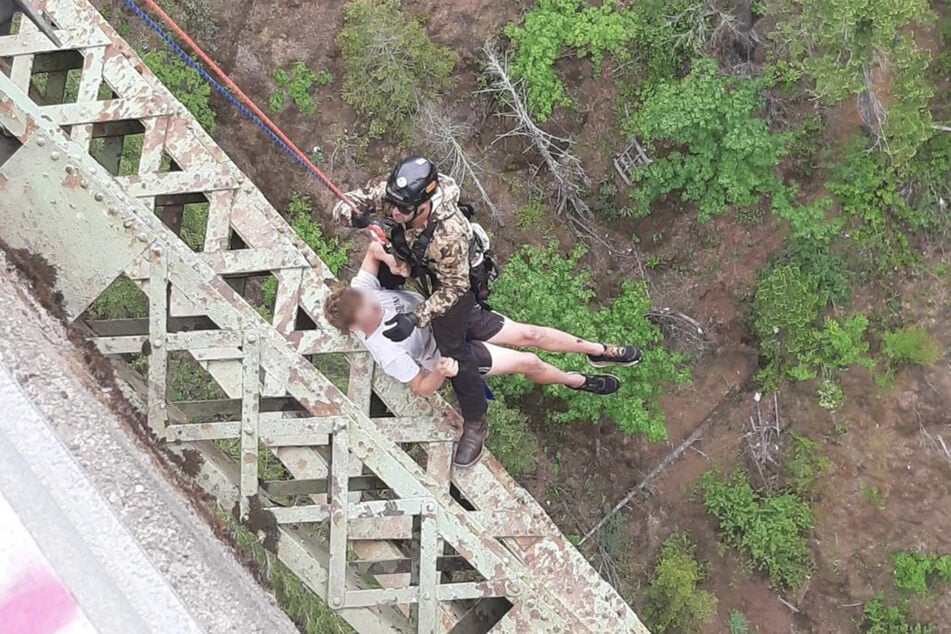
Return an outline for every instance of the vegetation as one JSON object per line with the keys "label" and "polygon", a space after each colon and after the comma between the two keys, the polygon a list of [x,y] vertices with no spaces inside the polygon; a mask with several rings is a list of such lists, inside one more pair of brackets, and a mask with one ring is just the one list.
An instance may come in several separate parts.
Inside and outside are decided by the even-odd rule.
{"label": "vegetation", "polygon": [[488,448],[512,476],[524,475],[535,471],[539,449],[538,437],[528,426],[528,418],[522,410],[508,405],[501,397],[489,403],[489,433],[486,443]]}
{"label": "vegetation", "polygon": [[741,612],[737,610],[730,610],[728,617],[728,625],[730,634],[749,634],[752,630],[747,617]]}
{"label": "vegetation", "polygon": [[737,469],[727,478],[715,471],[708,472],[700,479],[699,488],[705,510],[718,519],[720,537],[723,542],[746,553],[756,568],[765,570],[777,586],[797,588],[811,575],[814,566],[806,536],[814,525],[815,520],[809,505],[794,493],[763,496],[754,491],[746,472]]}
{"label": "vegetation", "polygon": [[219,511],[219,519],[225,523],[238,548],[260,567],[273,589],[281,608],[304,634],[355,634],[354,630],[333,611],[272,553],[266,550],[256,535],[238,523],[227,513]]}
{"label": "vegetation", "polygon": [[[778,28],[777,39],[786,44],[799,69],[812,79],[815,94],[828,103],[838,102],[850,95],[868,91],[871,111],[879,107],[887,109],[883,115],[872,113],[867,117],[880,129],[883,148],[900,163],[914,156],[919,146],[933,134],[928,106],[933,90],[924,78],[929,55],[918,50],[906,27],[925,20],[931,14],[927,0],[883,0],[879,2],[848,0],[833,2],[822,0],[795,0],[785,4],[785,15]],[[879,93],[889,93],[889,104],[882,106]]]}
{"label": "vegetation", "polygon": [[764,385],[773,388],[785,377],[800,381],[821,378],[829,379],[838,370],[854,365],[872,366],[872,362],[867,356],[869,345],[865,338],[869,320],[862,315],[855,315],[840,321],[834,318],[826,318],[822,326],[818,325],[819,318],[830,298],[830,292],[822,288],[819,278],[803,272],[796,264],[784,264],[773,268],[761,280],[757,289],[753,307],[753,331],[760,339],[761,351],[768,363],[758,376]]}
{"label": "vegetation", "polygon": [[694,558],[694,545],[685,533],[679,533],[670,537],[664,544],[646,595],[646,620],[651,630],[659,633],[670,632],[681,634],[699,632],[704,624],[712,619],[716,612],[716,597],[698,587],[706,575],[706,568]]}
{"label": "vegetation", "polygon": [[914,553],[903,552],[894,555],[895,575],[895,587],[905,593],[923,596],[929,593],[938,581],[946,584],[951,583],[951,555],[942,555],[922,553],[918,552]]}
{"label": "vegetation", "polygon": [[[295,191],[291,194],[285,216],[298,237],[317,254],[321,260],[334,275],[349,262],[349,254],[353,247],[353,242],[342,241],[336,237],[326,238],[320,226],[313,219],[313,204],[310,197]],[[262,304],[256,307],[264,318],[270,321],[273,317],[272,312],[276,297],[278,282],[274,275],[268,275],[261,284]]]}
{"label": "vegetation", "polygon": [[163,50],[157,50],[141,54],[143,60],[157,77],[191,113],[202,127],[212,135],[216,129],[216,114],[210,103],[212,89],[195,71],[176,56]]}
{"label": "vegetation", "polygon": [[429,39],[420,21],[407,19],[401,12],[398,0],[355,0],[346,7],[344,24],[338,38],[347,75],[343,88],[344,99],[369,120],[369,130],[374,136],[390,133],[400,136],[407,134],[421,102],[437,98],[450,84],[458,56],[450,49],[438,46]]}
{"label": "vegetation", "polygon": [[513,79],[525,82],[528,105],[534,117],[542,123],[550,117],[555,106],[566,106],[572,104],[564,85],[555,73],[554,64],[566,49],[573,49],[579,57],[590,56],[597,71],[601,68],[605,54],[610,53],[623,57],[627,55],[625,47],[636,35],[633,11],[616,9],[617,0],[606,0],[599,6],[590,5],[586,0],[538,0],[537,6],[525,16],[522,25],[511,24],[504,30],[516,52],[511,69]]}
{"label": "vegetation", "polygon": [[[514,320],[530,323],[542,323],[594,341],[633,342],[645,347],[643,363],[635,367],[611,369],[622,379],[622,391],[609,399],[593,399],[588,395],[551,386],[544,388],[544,392],[557,406],[547,413],[549,419],[560,422],[600,422],[605,419],[613,422],[626,434],[642,434],[652,441],[661,441],[667,438],[663,415],[657,400],[668,384],[685,380],[689,374],[680,367],[680,358],[659,346],[663,336],[659,329],[645,318],[651,303],[643,285],[623,282],[619,296],[599,307],[593,305],[595,294],[590,273],[579,264],[587,249],[580,245],[565,256],[556,242],[550,241],[546,247],[523,246],[508,262],[493,289],[492,304]],[[499,381],[497,391],[509,399],[519,398],[531,391],[532,385],[522,377],[507,377]],[[540,353],[545,360],[565,370],[582,369],[586,362],[582,356]]]}
{"label": "vegetation", "polygon": [[862,632],[866,634],[931,634],[931,627],[911,622],[910,608],[907,602],[903,602],[896,604],[887,604],[882,596],[878,596],[870,601],[866,602],[863,609]]}
{"label": "vegetation", "polygon": [[311,93],[314,85],[327,86],[333,81],[332,75],[326,70],[315,71],[309,68],[305,62],[297,61],[290,72],[280,69],[275,69],[273,75],[276,85],[276,90],[271,97],[269,104],[271,110],[277,112],[283,110],[289,98],[301,113],[311,117],[317,110],[317,102]]}
{"label": "vegetation", "polygon": [[650,148],[649,153],[656,160],[631,174],[638,184],[631,192],[635,214],[648,215],[652,201],[673,192],[679,192],[680,200],[698,203],[700,222],[724,212],[731,205],[746,207],[756,204],[765,196],[771,196],[775,208],[789,207],[788,193],[774,170],[787,152],[789,136],[771,133],[767,122],[755,115],[764,105],[760,92],[766,84],[759,80],[739,80],[720,76],[714,60],[702,60],[694,64],[689,75],[679,81],[661,83],[645,96],[643,106],[627,124],[629,132]]}
{"label": "vegetation", "polygon": [[931,334],[925,330],[913,327],[904,327],[883,334],[880,354],[884,358],[886,376],[889,382],[897,369],[905,365],[931,365],[937,362],[941,355],[940,347]]}
{"label": "vegetation", "polygon": [[830,468],[831,461],[820,453],[819,446],[816,442],[795,432],[791,432],[790,437],[792,441],[789,457],[786,462],[785,467],[790,484],[790,488],[797,494],[807,498],[811,494],[816,479]]}

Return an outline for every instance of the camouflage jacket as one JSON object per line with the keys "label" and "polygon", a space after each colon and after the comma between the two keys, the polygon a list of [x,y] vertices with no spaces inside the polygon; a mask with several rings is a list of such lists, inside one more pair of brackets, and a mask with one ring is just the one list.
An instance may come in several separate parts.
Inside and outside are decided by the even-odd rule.
{"label": "camouflage jacket", "polygon": [[[426,252],[429,267],[438,282],[432,295],[414,311],[422,328],[428,325],[432,319],[444,315],[463,296],[470,291],[469,266],[469,248],[471,237],[471,226],[458,207],[460,191],[453,178],[440,174],[438,188],[432,199],[431,221],[438,223]],[[389,206],[384,203],[385,185],[384,181],[370,183],[366,188],[350,192],[345,195],[355,203],[367,205],[377,217],[391,217]],[[349,207],[341,201],[334,209],[334,216],[349,224]],[[407,243],[411,246],[423,230],[407,228],[405,232]]]}

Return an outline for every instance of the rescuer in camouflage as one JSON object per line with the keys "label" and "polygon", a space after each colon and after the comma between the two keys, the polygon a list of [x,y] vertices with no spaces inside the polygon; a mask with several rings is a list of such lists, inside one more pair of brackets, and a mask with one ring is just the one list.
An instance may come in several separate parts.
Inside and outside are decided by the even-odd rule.
{"label": "rescuer in camouflage", "polygon": [[395,224],[390,237],[394,255],[411,265],[412,274],[430,296],[411,313],[398,314],[384,324],[384,336],[394,341],[403,341],[417,328],[431,327],[441,355],[457,360],[460,369],[452,381],[464,420],[464,430],[453,461],[458,467],[468,467],[478,462],[483,452],[487,432],[485,387],[466,340],[466,333],[475,302],[470,282],[469,251],[472,229],[467,219],[458,207],[460,192],[455,182],[447,176],[438,174],[435,166],[425,158],[410,158],[397,165],[387,179],[346,194],[356,209],[341,200],[334,209],[335,218],[348,220],[354,228],[368,228],[374,215],[393,220]]}

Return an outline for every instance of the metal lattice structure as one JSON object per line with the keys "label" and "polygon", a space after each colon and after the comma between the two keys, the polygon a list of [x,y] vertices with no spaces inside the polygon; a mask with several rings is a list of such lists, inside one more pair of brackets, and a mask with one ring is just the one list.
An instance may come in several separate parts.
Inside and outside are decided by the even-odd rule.
{"label": "metal lattice structure", "polygon": [[[0,236],[10,248],[26,249],[54,266],[66,316],[87,332],[100,351],[120,363],[134,354],[147,361],[147,371],[122,373],[140,398],[151,428],[196,481],[225,508],[236,508],[281,560],[359,632],[480,632],[647,633],[633,611],[568,542],[538,504],[489,455],[473,469],[453,472],[450,465],[458,415],[439,399],[418,399],[377,371],[361,344],[338,335],[322,318],[321,303],[329,292],[327,268],[92,6],[84,0],[52,0],[40,5],[62,43],[58,47],[24,20],[16,33],[0,36]],[[134,282],[148,298],[147,317],[107,321],[90,320],[87,308],[122,274]],[[226,398],[197,401],[173,401],[168,386],[169,362],[184,353],[202,366],[220,387]],[[243,296],[250,279],[263,274],[277,279],[272,321],[266,321]],[[281,461],[283,478],[262,481],[258,466],[267,457]],[[197,251],[183,242],[183,221],[193,229],[198,217],[203,238]],[[346,360],[346,374],[334,382],[322,370],[327,359]],[[370,417],[374,393],[392,415]]]}

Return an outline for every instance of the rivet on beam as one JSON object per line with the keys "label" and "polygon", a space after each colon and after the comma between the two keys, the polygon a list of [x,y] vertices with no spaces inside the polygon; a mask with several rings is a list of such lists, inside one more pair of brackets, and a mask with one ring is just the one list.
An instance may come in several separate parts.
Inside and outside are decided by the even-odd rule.
{"label": "rivet on beam", "polygon": [[423,596],[423,599],[427,601],[433,600],[432,599],[432,595],[430,592],[426,592]]}
{"label": "rivet on beam", "polygon": [[148,236],[144,233],[138,233],[137,238],[140,242],[144,242],[143,243],[148,241]]}
{"label": "rivet on beam", "polygon": [[72,174],[75,170],[75,168],[71,165],[67,165],[65,168],[65,172],[68,174]]}
{"label": "rivet on beam", "polygon": [[128,219],[124,220],[123,225],[124,228],[128,228],[132,227],[133,223],[133,219]]}
{"label": "rivet on beam", "polygon": [[84,189],[88,188],[89,185],[88,180],[84,179],[83,178],[80,182],[80,187]]}
{"label": "rivet on beam", "polygon": [[162,247],[159,245],[155,245],[152,249],[152,251],[153,255],[157,256],[161,256],[162,254]]}
{"label": "rivet on beam", "polygon": [[55,161],[59,160],[60,156],[59,152],[53,151],[50,155],[51,160]]}
{"label": "rivet on beam", "polygon": [[246,335],[246,341],[249,343],[254,343],[256,342],[258,338],[256,333],[255,332],[251,332]]}
{"label": "rivet on beam", "polygon": [[39,147],[43,147],[46,143],[46,139],[42,136],[37,139],[37,142],[36,142]]}
{"label": "rivet on beam", "polygon": [[334,607],[340,607],[343,605],[343,601],[341,597],[333,597],[332,601],[331,602]]}
{"label": "rivet on beam", "polygon": [[160,348],[163,346],[164,342],[162,338],[157,338],[153,340],[152,345],[153,348]]}
{"label": "rivet on beam", "polygon": [[97,192],[94,195],[94,199],[98,202],[102,202],[104,199],[103,193]]}

